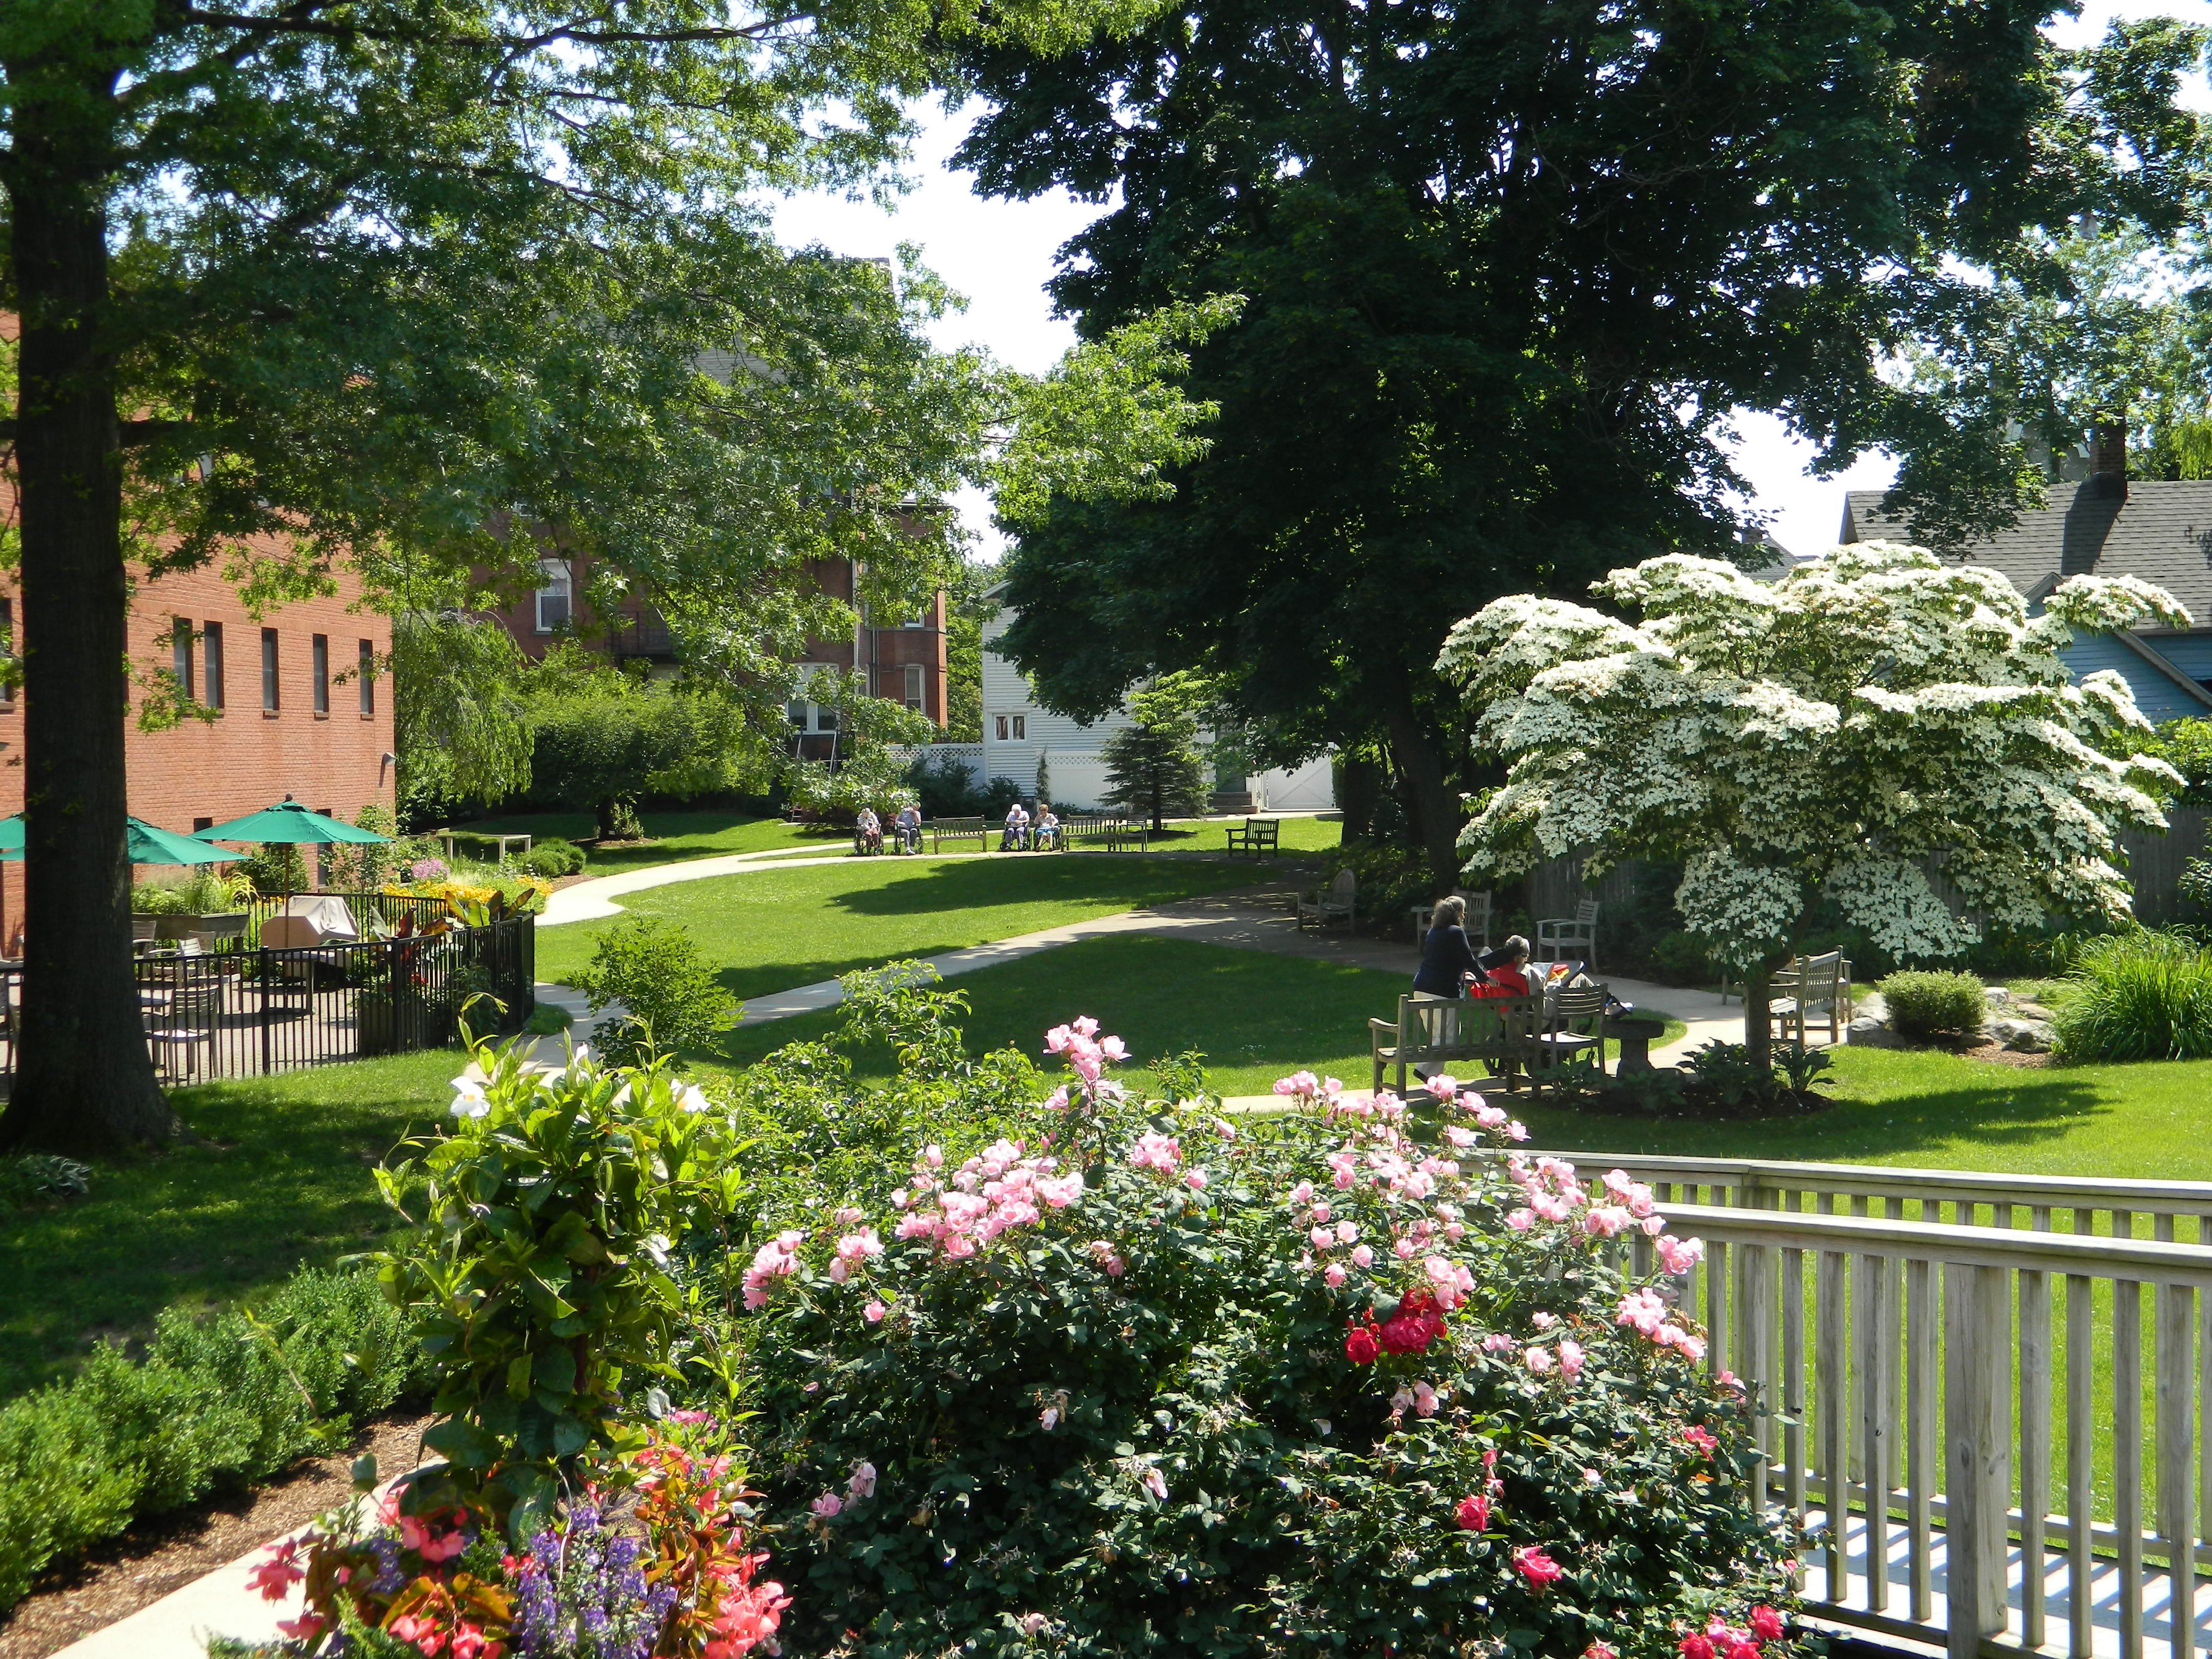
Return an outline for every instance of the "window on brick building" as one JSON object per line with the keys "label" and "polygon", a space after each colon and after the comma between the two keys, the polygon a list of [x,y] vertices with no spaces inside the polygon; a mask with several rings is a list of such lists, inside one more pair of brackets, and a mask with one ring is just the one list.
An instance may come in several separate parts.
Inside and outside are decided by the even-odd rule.
{"label": "window on brick building", "polygon": [[538,562],[541,583],[535,594],[535,631],[540,634],[550,634],[569,627],[573,615],[572,572],[566,560],[542,559]]}
{"label": "window on brick building", "polygon": [[192,823],[192,833],[197,835],[200,832],[211,828],[216,820],[210,816],[200,816],[194,818]]}
{"label": "window on brick building", "polygon": [[4,660],[11,672],[0,675],[0,708],[10,706],[14,699],[15,675],[13,672],[15,647],[12,598],[0,598],[0,660]]}
{"label": "window on brick building", "polygon": [[210,621],[203,624],[204,699],[208,708],[220,711],[225,705],[223,629],[220,622]]}
{"label": "window on brick building", "polygon": [[361,640],[358,643],[359,711],[363,718],[373,717],[375,712],[374,682],[374,648],[373,641]]}
{"label": "window on brick building", "polygon": [[318,634],[312,636],[311,647],[313,714],[325,718],[330,711],[330,684],[329,643],[327,635]]}
{"label": "window on brick building", "polygon": [[906,708],[915,710],[923,709],[925,684],[923,666],[918,664],[905,665],[902,672],[902,701]]}
{"label": "window on brick building", "polygon": [[261,631],[262,707],[265,714],[276,714],[280,708],[279,654],[277,629],[264,627]]}
{"label": "window on brick building", "polygon": [[187,703],[193,699],[195,693],[194,654],[194,630],[189,619],[176,616],[172,621],[173,672],[178,696]]}
{"label": "window on brick building", "polygon": [[800,665],[797,671],[798,685],[801,689],[785,704],[790,729],[796,733],[815,732],[828,733],[837,731],[837,715],[835,708],[813,702],[803,694],[817,672],[836,671],[825,665]]}

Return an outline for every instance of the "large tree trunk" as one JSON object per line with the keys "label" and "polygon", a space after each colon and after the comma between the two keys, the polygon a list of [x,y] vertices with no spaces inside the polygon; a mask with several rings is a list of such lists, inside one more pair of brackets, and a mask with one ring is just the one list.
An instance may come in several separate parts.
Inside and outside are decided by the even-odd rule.
{"label": "large tree trunk", "polygon": [[1345,755],[1340,764],[1339,805],[1342,816],[1341,836],[1346,842],[1367,839],[1372,823],[1376,803],[1385,784],[1380,763],[1364,755]]}
{"label": "large tree trunk", "polygon": [[1436,738],[1419,715],[1409,686],[1401,684],[1386,699],[1386,727],[1395,768],[1405,788],[1416,841],[1427,855],[1433,891],[1440,895],[1455,886],[1462,867],[1456,843],[1462,825],[1460,799],[1449,786],[1443,754]]}
{"label": "large tree trunk", "polygon": [[9,65],[19,96],[6,174],[21,330],[15,459],[21,495],[25,719],[27,961],[14,1089],[0,1127],[0,1146],[99,1154],[171,1134],[175,1121],[154,1076],[134,982],[125,837],[126,580],[120,535],[121,453],[112,355],[104,333],[108,280],[104,175],[112,76],[66,82],[48,65]]}
{"label": "large tree trunk", "polygon": [[1747,969],[1744,981],[1745,1044],[1753,1066],[1768,1069],[1772,1064],[1771,1023],[1769,1013],[1772,963],[1763,961]]}

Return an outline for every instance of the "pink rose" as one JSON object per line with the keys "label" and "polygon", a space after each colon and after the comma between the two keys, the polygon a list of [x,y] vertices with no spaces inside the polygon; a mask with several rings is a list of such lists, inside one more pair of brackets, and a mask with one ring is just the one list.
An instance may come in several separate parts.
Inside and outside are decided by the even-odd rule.
{"label": "pink rose", "polygon": [[841,1512],[844,1504],[835,1492],[826,1492],[812,1501],[811,1507],[815,1516],[825,1520],[834,1517]]}
{"label": "pink rose", "polygon": [[1531,1587],[1540,1592],[1564,1576],[1564,1569],[1540,1548],[1532,1546],[1516,1548],[1511,1554],[1512,1565]]}

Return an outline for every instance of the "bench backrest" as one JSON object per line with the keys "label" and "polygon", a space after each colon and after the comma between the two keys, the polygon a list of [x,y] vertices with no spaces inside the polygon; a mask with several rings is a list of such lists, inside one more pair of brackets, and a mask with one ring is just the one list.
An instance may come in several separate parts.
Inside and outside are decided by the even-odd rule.
{"label": "bench backrest", "polygon": [[1329,891],[1333,899],[1349,900],[1356,896],[1357,888],[1356,872],[1347,866],[1338,872],[1330,883]]}

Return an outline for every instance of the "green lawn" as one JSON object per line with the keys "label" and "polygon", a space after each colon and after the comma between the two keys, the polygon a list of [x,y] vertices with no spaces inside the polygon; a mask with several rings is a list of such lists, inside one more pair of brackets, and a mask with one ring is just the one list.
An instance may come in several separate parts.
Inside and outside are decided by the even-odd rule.
{"label": "green lawn", "polygon": [[[730,811],[665,811],[640,815],[649,843],[587,850],[586,875],[611,875],[642,867],[727,854],[787,848],[797,852],[849,850],[849,832],[793,825],[777,818],[750,817]],[[582,811],[509,814],[453,826],[457,830],[556,836],[574,842],[596,834],[596,819]]]}
{"label": "green lawn", "polygon": [[[1129,1045],[1138,1073],[1151,1058],[1197,1048],[1207,1054],[1210,1084],[1224,1095],[1266,1093],[1277,1078],[1302,1067],[1336,1075],[1349,1085],[1364,1086],[1370,1075],[1364,1022],[1371,1015],[1391,1012],[1405,981],[1401,975],[1170,939],[1131,935],[1093,939],[957,977],[945,984],[969,995],[974,1012],[962,1024],[971,1053],[1012,1045],[1039,1054],[1047,1029],[1087,1013]],[[785,1042],[820,1037],[839,1018],[830,1011],[738,1029],[728,1040],[734,1063],[747,1066]],[[890,1065],[888,1054],[864,1056],[863,1069],[879,1074]]]}
{"label": "green lawn", "polygon": [[[820,981],[852,969],[1000,939],[1152,903],[1253,884],[1261,877],[1242,861],[1070,854],[968,858],[850,859],[675,884],[626,896],[621,902],[630,914],[664,916],[685,925],[734,994],[744,998]],[[616,923],[611,919],[539,929],[537,969],[542,978],[560,981],[589,961],[597,933]]]}
{"label": "green lawn", "polygon": [[343,1254],[370,1246],[385,1233],[387,1214],[368,1173],[407,1131],[442,1112],[461,1055],[438,1052],[310,1070],[272,1079],[207,1085],[179,1093],[175,1103],[198,1141],[94,1171],[90,1197],[70,1207],[0,1214],[0,1281],[10,1288],[0,1303],[0,1399],[69,1370],[93,1340],[143,1338],[165,1304],[224,1302],[281,1279],[302,1265],[328,1266]]}
{"label": "green lawn", "polygon": [[2029,1174],[2212,1180],[2212,1139],[2203,1133],[2206,1102],[2212,1099],[2212,1060],[2025,1071],[1941,1053],[1838,1048],[1831,1090],[1844,1103],[1814,1115],[1762,1122],[1664,1123],[1542,1110],[1526,1115],[1537,1142],[1553,1147],[1896,1164]]}
{"label": "green lawn", "polygon": [[[587,849],[587,875],[610,875],[652,866],[732,853],[776,850],[838,852],[849,850],[849,831],[790,824],[775,818],[747,817],[735,812],[674,811],[641,813],[641,819],[650,844]],[[584,812],[511,813],[453,826],[456,830],[487,833],[522,833],[580,841],[596,834],[596,819]],[[1240,817],[1208,820],[1170,820],[1164,833],[1152,841],[1157,851],[1224,851],[1226,829],[1244,821]],[[1340,822],[1335,818],[1290,817],[1281,820],[1280,843],[1287,854],[1333,850],[1340,844]]]}

